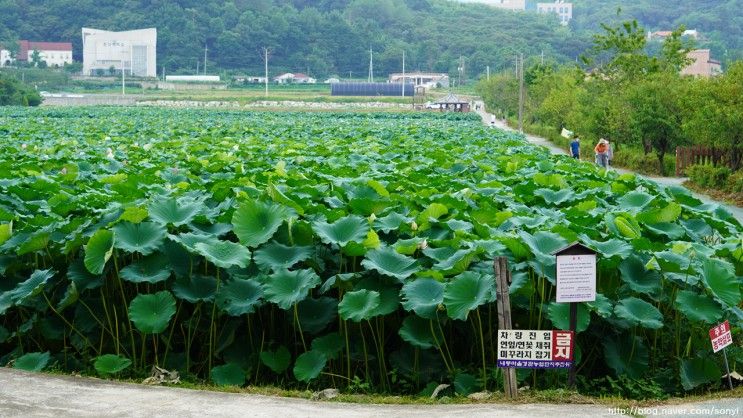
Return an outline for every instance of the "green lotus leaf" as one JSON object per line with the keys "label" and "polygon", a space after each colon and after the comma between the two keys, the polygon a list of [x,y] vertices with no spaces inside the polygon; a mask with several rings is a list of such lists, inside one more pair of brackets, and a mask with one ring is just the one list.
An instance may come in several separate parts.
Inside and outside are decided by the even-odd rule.
{"label": "green lotus leaf", "polygon": [[444,223],[453,231],[458,231],[471,232],[473,228],[473,224],[472,223],[456,219],[451,219]]}
{"label": "green lotus leaf", "polygon": [[572,201],[575,197],[575,193],[569,189],[563,189],[556,191],[549,189],[542,188],[534,191],[534,195],[539,196],[543,198],[547,204],[554,205],[561,205],[566,202]]}
{"label": "green lotus leaf", "polygon": [[0,294],[0,315],[4,315],[10,307],[11,308],[14,304],[12,291],[6,291],[1,293]]}
{"label": "green lotus leaf", "polygon": [[691,291],[679,291],[676,298],[676,308],[689,319],[693,321],[702,321],[709,324],[714,324],[722,317],[723,313],[722,309],[719,304],[709,297],[703,295],[699,295]]}
{"label": "green lotus leaf", "polygon": [[203,206],[198,203],[189,201],[185,199],[177,199],[169,197],[150,203],[148,210],[150,218],[159,223],[165,225],[171,224],[175,226],[180,226],[190,223],[199,213]]}
{"label": "green lotus leaf", "polygon": [[0,224],[0,245],[1,245],[7,241],[12,235],[13,227],[13,223],[12,221],[8,222],[10,223]]}
{"label": "green lotus leaf", "polygon": [[452,278],[446,285],[444,292],[444,304],[447,310],[448,316],[453,319],[466,320],[470,311],[475,309],[486,302],[492,297],[493,291],[493,280],[474,272],[466,272]]}
{"label": "green lotus leaf", "polygon": [[288,309],[305,298],[310,290],[314,288],[320,284],[320,279],[313,270],[300,270],[294,271],[280,270],[271,274],[263,285],[264,293],[267,300],[278,305],[281,309]]}
{"label": "green lotus leaf", "polygon": [[61,312],[68,307],[76,303],[79,299],[79,293],[76,286],[75,282],[70,282],[66,290],[64,295],[57,305],[55,309],[59,312]]}
{"label": "green lotus leaf", "polygon": [[200,301],[208,302],[214,300],[217,283],[215,277],[196,275],[188,277],[178,277],[171,288],[176,298],[185,300],[190,303],[196,303]]}
{"label": "green lotus leaf", "polygon": [[271,269],[275,270],[284,269],[289,269],[297,263],[306,260],[312,256],[314,250],[312,247],[298,246],[287,246],[276,242],[272,242],[255,251],[254,256],[254,260],[258,266],[265,270]]}
{"label": "green lotus leaf", "polygon": [[327,361],[326,357],[322,353],[314,351],[309,351],[300,355],[296,360],[293,370],[294,375],[299,381],[308,382],[318,377],[326,365]]}
{"label": "green lotus leaf", "polygon": [[419,316],[429,319],[435,319],[437,310],[439,305],[443,304],[444,292],[444,285],[436,280],[423,278],[408,282],[403,286],[401,294],[403,298],[402,305],[406,310],[415,312]]}
{"label": "green lotus leaf", "polygon": [[364,289],[345,293],[342,300],[338,305],[338,310],[341,317],[345,320],[351,320],[355,322],[359,322],[363,320],[367,320],[373,317],[376,309],[380,303],[380,296],[379,292]]}
{"label": "green lotus leaf", "polygon": [[110,258],[113,253],[113,251],[115,236],[112,231],[104,230],[99,230],[92,236],[85,247],[85,254],[84,263],[89,272],[94,274],[99,275],[103,272],[106,263]]}
{"label": "green lotus leaf", "polygon": [[619,207],[624,210],[637,211],[644,209],[648,204],[654,200],[654,196],[640,191],[634,191],[624,195],[617,200]]}
{"label": "green lotus leaf", "polygon": [[77,289],[81,292],[87,290],[96,289],[102,286],[105,278],[101,275],[94,275],[88,271],[84,263],[83,259],[77,259],[69,265],[67,272],[67,278],[76,284]]}
{"label": "green lotus leaf", "polygon": [[591,302],[585,302],[586,306],[591,310],[597,313],[600,317],[604,318],[608,318],[612,316],[613,312],[613,305],[611,301],[604,295],[600,293],[596,293],[596,300]]}
{"label": "green lotus leaf", "polygon": [[268,195],[273,201],[291,208],[295,211],[300,215],[304,215],[304,210],[302,206],[290,198],[280,190],[270,181],[269,182],[266,191]]}
{"label": "green lotus leaf", "polygon": [[424,225],[428,223],[432,220],[437,220],[443,216],[448,214],[449,210],[446,205],[439,203],[431,203],[425,210],[420,213],[416,219],[419,225]]}
{"label": "green lotus leaf", "polygon": [[297,305],[299,321],[302,331],[306,333],[315,334],[320,332],[336,319],[337,313],[337,307],[338,303],[336,299],[328,297],[322,297],[317,299],[311,298],[307,298],[303,300]]}
{"label": "green lotus leaf", "polygon": [[645,263],[635,254],[624,260],[619,266],[622,278],[632,290],[639,293],[652,294],[656,294],[660,291],[661,285],[661,276],[659,272],[652,270],[648,271],[645,267]]}
{"label": "green lotus leaf", "polygon": [[330,244],[335,244],[343,248],[351,242],[361,242],[365,240],[369,229],[369,224],[364,218],[354,215],[349,215],[339,219],[332,224],[321,221],[317,221],[312,224],[313,229],[323,242]]}
{"label": "green lotus leaf", "polygon": [[195,244],[194,248],[198,254],[202,255],[210,262],[219,267],[227,269],[233,266],[237,266],[243,268],[250,264],[251,256],[250,250],[244,246],[240,244],[228,241],[214,240],[208,242],[200,242]]}
{"label": "green lotus leaf", "polygon": [[612,238],[606,241],[595,241],[584,235],[580,237],[582,242],[587,246],[598,252],[598,257],[605,258],[610,258],[615,257],[626,258],[635,251],[632,246],[626,242],[620,239]]}
{"label": "green lotus leaf", "polygon": [[50,360],[50,354],[48,351],[43,353],[39,352],[34,352],[25,354],[15,360],[13,364],[13,368],[33,372],[38,372],[42,370],[46,367]]}
{"label": "green lotus leaf", "polygon": [[627,335],[616,337],[610,336],[603,339],[604,357],[607,365],[612,368],[617,376],[625,375],[634,379],[638,379],[646,374],[648,365],[649,357],[648,350],[641,337],[631,337]]}
{"label": "green lotus leaf", "polygon": [[35,270],[27,280],[19,284],[11,291],[10,295],[12,299],[16,304],[21,303],[34,296],[41,294],[42,293],[47,282],[54,276],[54,272],[51,270]]}
{"label": "green lotus leaf", "polygon": [[140,294],[131,301],[129,307],[129,317],[139,331],[145,334],[157,334],[164,331],[167,327],[171,319],[176,314],[176,303],[174,298],[169,291],[162,291],[154,294]]}
{"label": "green lotus leaf", "polygon": [[315,338],[312,342],[311,346],[311,350],[323,354],[328,360],[332,360],[336,359],[341,351],[343,350],[345,343],[340,334],[334,332],[323,336]]}
{"label": "green lotus leaf", "polygon": [[697,241],[702,241],[706,237],[712,236],[714,234],[713,230],[708,223],[701,219],[690,219],[688,220],[680,220],[680,223],[687,233],[689,237]]}
{"label": "green lotus leaf", "polygon": [[565,247],[569,244],[567,240],[558,234],[550,232],[540,231],[533,235],[523,231],[520,231],[519,235],[535,256],[540,254],[545,255],[552,256],[553,253]]}
{"label": "green lotus leaf", "polygon": [[621,214],[617,215],[609,213],[605,216],[607,226],[612,233],[618,236],[630,239],[637,239],[642,237],[642,231],[638,222],[636,219],[628,214]]}
{"label": "green lotus leaf", "polygon": [[46,248],[49,242],[50,238],[50,234],[42,232],[32,235],[19,246],[16,252],[19,255],[23,255],[31,253],[42,250]]}
{"label": "green lotus leaf", "polygon": [[412,345],[424,349],[438,347],[443,341],[444,336],[440,333],[440,328],[430,320],[419,317],[416,315],[409,315],[403,322],[402,326],[398,332],[401,338]]}
{"label": "green lotus leaf", "polygon": [[263,294],[263,289],[257,281],[253,280],[234,279],[228,282],[223,286],[219,290],[216,301],[220,309],[232,316],[239,316],[255,312],[255,309],[260,305]]}
{"label": "green lotus leaf", "polygon": [[7,341],[11,334],[10,333],[6,328],[1,325],[0,326],[0,343],[3,343]]}
{"label": "green lotus leaf", "polygon": [[198,253],[195,247],[197,243],[207,243],[207,244],[216,242],[220,241],[212,235],[203,234],[199,233],[183,233],[178,235],[173,235],[169,234],[168,237],[171,241],[178,243],[183,247],[189,252],[194,253]]}
{"label": "green lotus leaf", "polygon": [[400,305],[400,288],[394,283],[384,278],[370,277],[366,277],[357,283],[353,290],[369,290],[379,293],[379,304],[373,311],[372,316],[381,316],[390,314],[397,311]]}
{"label": "green lotus leaf", "polygon": [[106,376],[118,373],[126,369],[132,365],[132,361],[127,358],[113,354],[106,354],[95,358],[94,367],[100,376]]}
{"label": "green lotus leaf", "polygon": [[374,226],[376,230],[388,233],[391,231],[396,230],[403,224],[409,224],[414,219],[395,212],[393,212],[383,217],[377,218],[374,222]]}
{"label": "green lotus leaf", "polygon": [[228,363],[223,365],[212,368],[210,375],[211,379],[216,385],[225,386],[241,386],[245,384],[246,378],[245,372],[238,364],[232,363]]}
{"label": "green lotus leaf", "polygon": [[447,274],[457,274],[467,270],[468,266],[477,258],[478,254],[475,250],[469,249],[463,249],[457,250],[451,247],[435,248],[436,249],[428,247],[422,252],[427,256],[437,261],[437,263],[432,266],[432,269],[444,272]]}
{"label": "green lotus leaf", "polygon": [[[564,303],[550,302],[548,309],[548,316],[554,327],[561,330],[570,330],[570,303]],[[579,333],[587,330],[591,319],[589,310],[585,303],[579,303],[577,306],[577,317],[576,332]]]}
{"label": "green lotus leaf", "polygon": [[164,226],[151,222],[136,223],[124,222],[120,222],[112,228],[116,236],[115,247],[131,253],[137,252],[143,255],[149,255],[160,247],[165,238],[167,231]]}
{"label": "green lotus leaf", "polygon": [[663,327],[663,317],[656,307],[646,301],[633,297],[629,297],[620,300],[615,306],[614,311],[616,316],[627,321],[632,325],[640,326],[644,328],[655,329],[659,329]]}
{"label": "green lotus leaf", "polygon": [[734,267],[729,263],[720,259],[708,258],[702,262],[702,274],[705,284],[719,300],[723,302],[728,307],[738,306],[741,301],[741,286],[734,273]]}
{"label": "green lotus leaf", "polygon": [[127,281],[135,283],[158,283],[166,280],[170,277],[171,273],[169,266],[169,259],[160,253],[155,253],[127,266],[120,271],[121,278]]}
{"label": "green lotus leaf", "polygon": [[667,236],[670,239],[680,239],[686,235],[686,230],[678,224],[674,223],[658,223],[656,224],[646,224],[645,227],[651,232],[657,235]]}
{"label": "green lotus leaf", "polygon": [[289,367],[291,359],[291,355],[287,348],[282,345],[275,351],[261,351],[260,356],[261,362],[273,371],[278,374],[282,373]]}
{"label": "green lotus leaf", "polygon": [[682,359],[679,372],[681,382],[684,389],[688,391],[702,385],[718,381],[722,374],[716,363],[710,359],[695,358],[693,359]]}
{"label": "green lotus leaf", "polygon": [[381,274],[396,278],[401,282],[416,272],[420,271],[420,267],[415,259],[403,255],[398,253],[393,249],[389,247],[385,247],[375,250],[369,251],[362,262],[362,266],[369,270],[375,270]]}
{"label": "green lotus leaf", "polygon": [[280,226],[295,215],[293,211],[285,206],[274,203],[255,201],[244,201],[234,213],[232,219],[232,223],[235,233],[239,239],[244,245],[255,248],[271,239]]}
{"label": "green lotus leaf", "polygon": [[637,215],[637,220],[646,224],[671,223],[678,220],[681,214],[682,210],[681,206],[675,202],[671,202],[663,208],[659,208],[650,210],[645,210]]}
{"label": "green lotus leaf", "polygon": [[393,246],[396,252],[405,255],[412,255],[420,248],[421,244],[424,240],[424,238],[416,237],[408,239],[402,239],[397,241]]}

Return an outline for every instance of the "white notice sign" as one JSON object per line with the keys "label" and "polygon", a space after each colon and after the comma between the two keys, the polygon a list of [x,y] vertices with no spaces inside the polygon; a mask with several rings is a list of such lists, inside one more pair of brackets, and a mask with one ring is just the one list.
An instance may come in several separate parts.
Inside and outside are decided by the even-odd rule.
{"label": "white notice sign", "polygon": [[596,254],[589,255],[561,255],[556,257],[556,267],[557,289],[556,300],[558,303],[595,301],[596,297]]}

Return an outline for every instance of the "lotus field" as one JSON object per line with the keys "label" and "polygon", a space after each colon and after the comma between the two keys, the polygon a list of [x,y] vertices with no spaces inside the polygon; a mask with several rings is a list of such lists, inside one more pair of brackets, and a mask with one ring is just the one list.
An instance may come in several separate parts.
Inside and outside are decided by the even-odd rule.
{"label": "lotus field", "polygon": [[[498,389],[502,373],[495,367],[497,325],[492,257],[507,256],[513,273],[511,293],[515,329],[568,329],[568,304],[555,304],[555,250],[577,240],[599,252],[597,302],[579,304],[576,360],[581,388],[600,378],[637,380],[669,394],[719,385],[721,361],[713,354],[707,333],[712,324],[727,318],[738,329],[743,321],[740,276],[743,272],[742,227],[724,209],[701,202],[680,187],[665,188],[630,174],[619,175],[528,145],[519,136],[485,128],[477,117],[435,114],[259,113],[130,108],[126,109],[0,109],[0,364],[30,370],[80,371],[115,377],[140,378],[149,375],[152,365],[179,371],[182,377],[225,385],[277,385],[300,388],[334,387],[388,393],[418,393],[441,383],[452,383],[457,393]],[[521,371],[518,379],[534,388],[564,387],[567,371]],[[730,349],[731,368],[743,365],[743,349]]]}

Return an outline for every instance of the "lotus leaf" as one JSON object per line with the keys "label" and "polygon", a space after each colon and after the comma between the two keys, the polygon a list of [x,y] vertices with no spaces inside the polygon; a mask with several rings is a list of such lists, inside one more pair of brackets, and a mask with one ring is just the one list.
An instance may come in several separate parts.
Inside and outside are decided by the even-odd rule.
{"label": "lotus leaf", "polygon": [[415,259],[408,257],[398,253],[388,246],[380,249],[370,251],[366,254],[366,258],[362,262],[362,266],[369,270],[375,270],[381,274],[396,278],[401,282],[413,274],[420,270],[418,263]]}
{"label": "lotus leaf", "polygon": [[116,235],[115,247],[128,252],[138,252],[144,255],[148,255],[157,250],[165,238],[167,231],[164,226],[150,222],[136,223],[126,222],[122,222],[111,228]]}
{"label": "lotus leaf", "polygon": [[103,230],[99,230],[91,237],[85,248],[85,254],[84,263],[89,272],[98,275],[102,273],[106,263],[110,258],[113,253],[114,241],[114,233],[111,231]]}
{"label": "lotus leaf", "polygon": [[291,210],[284,206],[274,203],[269,203],[250,200],[252,201],[246,201],[239,205],[232,218],[232,222],[235,233],[243,244],[255,248],[271,239],[281,225],[295,215]]}
{"label": "lotus leaf", "polygon": [[129,306],[129,315],[131,320],[140,332],[147,334],[157,334],[164,331],[172,318],[176,312],[175,300],[170,292],[166,291],[162,291],[154,294],[141,294],[135,297],[131,302]]}
{"label": "lotus leaf", "polygon": [[33,352],[31,353],[27,353],[17,358],[13,364],[14,368],[32,372],[38,372],[46,368],[50,360],[50,353],[48,352],[40,353],[42,352]]}
{"label": "lotus leaf", "polygon": [[289,367],[291,359],[291,355],[286,347],[282,345],[275,351],[262,351],[260,354],[260,358],[263,363],[273,371],[278,374],[282,373]]}
{"label": "lotus leaf", "polygon": [[130,367],[132,363],[128,358],[113,354],[107,354],[95,358],[94,367],[100,376],[105,376],[118,373]]}
{"label": "lotus leaf", "polygon": [[368,222],[363,218],[353,215],[349,215],[339,219],[333,223],[328,223],[320,221],[313,223],[313,228],[322,241],[329,244],[335,244],[341,247],[347,246],[350,242],[362,242],[366,237],[369,227]]}
{"label": "lotus leaf", "polygon": [[297,263],[306,260],[312,256],[313,252],[313,247],[295,246],[286,246],[277,242],[273,242],[263,246],[254,252],[254,258],[257,265],[266,270],[271,269],[276,270],[285,269],[289,269]]}
{"label": "lotus leaf", "polygon": [[470,311],[489,301],[492,297],[493,291],[493,281],[475,272],[466,272],[454,277],[451,281],[446,284],[444,292],[444,304],[447,310],[448,316],[453,319],[466,320]]}
{"label": "lotus leaf", "polygon": [[326,357],[322,353],[314,351],[309,351],[302,354],[297,358],[293,371],[294,375],[299,381],[308,382],[318,377],[326,365],[327,361]]}
{"label": "lotus leaf", "polygon": [[245,373],[241,367],[234,363],[228,363],[223,365],[214,367],[210,372],[211,380],[216,384],[222,386],[241,386],[245,384],[246,377]]}
{"label": "lotus leaf", "polygon": [[288,309],[298,303],[306,297],[309,291],[320,284],[320,279],[314,271],[310,270],[299,270],[295,271],[281,270],[270,275],[263,284],[264,295],[267,300],[278,305],[281,309]]}
{"label": "lotus leaf", "polygon": [[351,320],[355,322],[359,322],[363,320],[367,320],[374,316],[375,311],[380,303],[380,296],[379,292],[364,289],[346,293],[341,301],[338,305],[338,310],[341,317],[345,320]]}
{"label": "lotus leaf", "polygon": [[444,285],[436,280],[424,278],[410,281],[403,286],[401,293],[403,297],[402,305],[406,310],[415,312],[418,316],[429,319],[435,319],[439,305],[443,304],[444,294]]}
{"label": "lotus leaf", "polygon": [[263,293],[263,289],[257,281],[253,280],[233,279],[220,288],[217,297],[216,302],[220,309],[232,316],[238,316],[253,313],[260,304]]}
{"label": "lotus leaf", "polygon": [[210,262],[217,266],[225,269],[234,266],[245,268],[250,263],[251,255],[250,251],[245,247],[239,244],[228,241],[214,240],[207,242],[200,242],[195,244],[194,249],[203,256]]}
{"label": "lotus leaf", "polygon": [[658,329],[663,327],[663,319],[661,314],[656,307],[645,301],[634,297],[628,297],[620,300],[614,309],[616,316],[627,321],[633,325],[638,325],[645,328],[654,329]]}

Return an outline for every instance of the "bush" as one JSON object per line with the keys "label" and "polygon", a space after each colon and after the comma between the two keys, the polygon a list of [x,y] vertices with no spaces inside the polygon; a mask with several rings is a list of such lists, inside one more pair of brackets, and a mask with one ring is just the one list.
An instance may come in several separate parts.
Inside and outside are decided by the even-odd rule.
{"label": "bush", "polygon": [[[686,169],[686,173],[691,181],[702,187],[718,189],[726,189],[728,180],[732,173],[730,169],[726,167],[717,167],[707,164],[697,164],[691,166]],[[743,178],[739,177],[739,184]]]}
{"label": "bush", "polygon": [[12,77],[0,74],[0,106],[38,106],[41,102],[41,97],[36,91]]}

